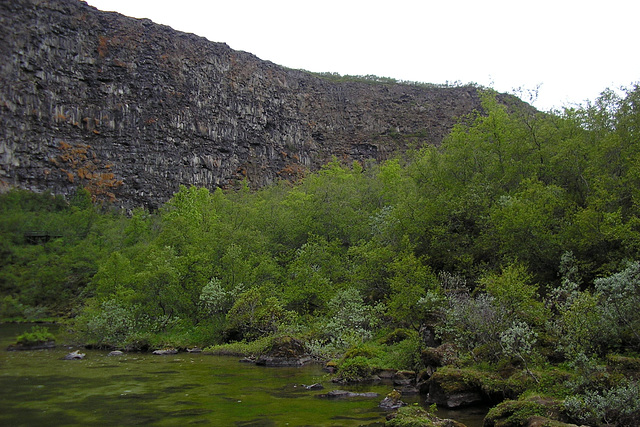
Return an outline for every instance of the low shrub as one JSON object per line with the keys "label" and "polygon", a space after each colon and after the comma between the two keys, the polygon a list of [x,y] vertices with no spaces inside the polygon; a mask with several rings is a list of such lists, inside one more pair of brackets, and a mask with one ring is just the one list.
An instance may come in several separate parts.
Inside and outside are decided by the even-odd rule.
{"label": "low shrub", "polygon": [[428,411],[421,407],[416,405],[411,406],[400,407],[394,417],[385,423],[385,427],[434,427],[439,424],[434,423],[439,420],[433,415],[433,411]]}
{"label": "low shrub", "polygon": [[263,337],[252,341],[243,341],[228,343],[207,347],[204,351],[209,354],[216,355],[223,355],[247,357],[254,356],[265,353],[271,348],[273,337]]}
{"label": "low shrub", "polygon": [[338,365],[338,373],[342,380],[348,382],[355,382],[367,380],[371,377],[373,370],[368,359],[362,356],[356,356],[342,360]]}
{"label": "low shrub", "polygon": [[45,327],[35,326],[28,332],[26,332],[18,336],[16,342],[22,345],[34,345],[54,341],[56,337]]}
{"label": "low shrub", "polygon": [[604,391],[589,391],[582,394],[568,397],[564,403],[564,409],[572,420],[593,426],[612,426],[627,427],[636,426],[640,417],[640,388],[637,382],[628,381]]}

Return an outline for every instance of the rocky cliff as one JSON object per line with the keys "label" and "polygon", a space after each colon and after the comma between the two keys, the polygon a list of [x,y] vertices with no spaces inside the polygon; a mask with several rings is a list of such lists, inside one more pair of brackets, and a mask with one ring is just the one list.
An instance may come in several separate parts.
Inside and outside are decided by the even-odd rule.
{"label": "rocky cliff", "polygon": [[99,11],[77,0],[0,0],[0,184],[5,188],[16,187],[67,194],[84,185],[98,198],[114,199],[122,206],[146,205],[153,208],[166,201],[181,184],[212,188],[229,186],[244,178],[257,187],[281,178],[296,179],[309,170],[315,170],[333,156],[348,160],[383,159],[396,149],[406,148],[407,142],[438,144],[459,117],[479,107],[479,95],[474,87],[447,88],[410,85],[335,81],[302,71],[288,69],[206,39],[151,22]]}

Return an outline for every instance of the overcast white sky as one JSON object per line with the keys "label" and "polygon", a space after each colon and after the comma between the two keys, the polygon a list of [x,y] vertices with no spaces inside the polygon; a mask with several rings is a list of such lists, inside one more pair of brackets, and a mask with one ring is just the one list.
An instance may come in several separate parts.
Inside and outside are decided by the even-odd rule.
{"label": "overcast white sky", "polygon": [[371,74],[399,79],[432,83],[473,82],[504,92],[520,87],[540,90],[535,106],[543,110],[571,105],[594,99],[607,87],[616,88],[640,81],[640,1],[634,0],[421,0],[378,1],[374,0],[180,0],[87,0],[89,4],[106,11],[116,11],[128,16],[144,18],[205,37],[212,41],[226,43],[233,49],[247,51],[259,57],[288,67],[320,72],[326,71],[354,75]]}

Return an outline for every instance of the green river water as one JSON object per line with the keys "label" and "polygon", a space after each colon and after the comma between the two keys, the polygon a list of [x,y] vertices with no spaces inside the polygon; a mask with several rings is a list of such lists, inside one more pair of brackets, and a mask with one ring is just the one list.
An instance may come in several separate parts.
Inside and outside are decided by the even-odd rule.
{"label": "green river water", "polygon": [[[195,424],[219,426],[342,426],[383,425],[386,412],[378,408],[378,403],[392,388],[392,384],[372,384],[353,386],[339,386],[332,383],[320,365],[313,364],[300,368],[267,368],[238,362],[238,358],[185,353],[160,357],[147,353],[129,353],[122,356],[108,357],[108,351],[79,349],[87,356],[82,360],[62,360],[63,356],[77,348],[59,347],[49,350],[21,351],[3,351],[20,333],[30,329],[30,325],[0,325],[0,426],[32,426],[145,425],[168,426]],[[439,413],[441,417],[454,418],[470,427],[482,426],[483,411],[468,410]],[[325,399],[317,396],[335,389],[379,393],[378,398]],[[323,383],[324,390],[306,390],[301,384]],[[410,403],[425,404],[416,396],[402,399]]]}

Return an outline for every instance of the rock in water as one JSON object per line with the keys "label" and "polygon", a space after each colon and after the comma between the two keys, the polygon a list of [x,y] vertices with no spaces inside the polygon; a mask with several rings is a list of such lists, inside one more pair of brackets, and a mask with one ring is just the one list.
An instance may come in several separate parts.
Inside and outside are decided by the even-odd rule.
{"label": "rock in water", "polygon": [[378,394],[373,392],[367,392],[363,393],[351,392],[343,390],[334,390],[324,394],[319,395],[316,397],[325,398],[333,398],[331,399],[340,398],[349,398],[360,397],[371,398],[378,397]]}
{"label": "rock in water", "polygon": [[302,388],[303,387],[308,390],[317,390],[325,388],[319,383],[313,383],[315,384],[307,385],[302,384]]}
{"label": "rock in water", "polygon": [[85,356],[85,354],[84,353],[80,353],[79,350],[74,351],[66,355],[63,359],[66,360],[80,360],[84,358]]}
{"label": "rock in water", "polygon": [[157,355],[171,355],[176,354],[179,352],[175,349],[171,348],[169,349],[162,349],[153,351],[152,354]]}
{"label": "rock in water", "polygon": [[394,410],[407,405],[408,404],[404,402],[400,399],[402,394],[397,390],[393,389],[380,403],[378,406],[386,410]]}

